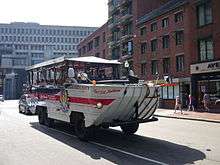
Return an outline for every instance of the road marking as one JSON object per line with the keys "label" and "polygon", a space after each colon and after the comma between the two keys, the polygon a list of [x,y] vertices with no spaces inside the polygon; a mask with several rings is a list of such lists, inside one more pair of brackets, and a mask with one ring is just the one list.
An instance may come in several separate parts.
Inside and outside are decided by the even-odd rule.
{"label": "road marking", "polygon": [[[91,144],[93,144],[99,146],[104,147],[108,149],[122,153],[127,155],[141,159],[152,162],[153,163],[159,164],[162,165],[168,165],[168,164],[158,161],[148,158],[138,155],[128,152],[112,147],[98,143],[91,141],[88,142]],[[55,131],[66,135],[69,136],[76,138],[78,137],[76,136],[62,131],[52,128],[48,128]]]}
{"label": "road marking", "polygon": [[168,165],[168,164],[158,161],[154,160],[149,158],[143,157],[142,156],[127,152],[119,149],[104,145],[99,143],[94,142],[90,142],[93,144],[97,144],[96,145],[104,147],[109,149],[112,150],[126,154],[134,157],[148,161],[162,165]]}

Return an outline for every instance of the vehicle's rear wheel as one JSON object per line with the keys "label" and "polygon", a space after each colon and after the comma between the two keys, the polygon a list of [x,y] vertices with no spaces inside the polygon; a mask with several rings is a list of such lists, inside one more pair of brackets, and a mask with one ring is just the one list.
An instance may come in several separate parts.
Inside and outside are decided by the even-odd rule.
{"label": "vehicle's rear wheel", "polygon": [[75,133],[78,138],[83,141],[88,141],[89,137],[91,137],[93,130],[91,127],[86,128],[85,125],[85,121],[83,117],[79,117],[78,120],[77,118],[74,124]]}
{"label": "vehicle's rear wheel", "polygon": [[45,125],[49,127],[54,127],[54,119],[48,118],[47,112],[45,115]]}
{"label": "vehicle's rear wheel", "polygon": [[135,133],[138,129],[139,127],[139,123],[133,123],[131,124],[123,125],[119,126],[121,127],[123,133],[127,135],[131,135]]}

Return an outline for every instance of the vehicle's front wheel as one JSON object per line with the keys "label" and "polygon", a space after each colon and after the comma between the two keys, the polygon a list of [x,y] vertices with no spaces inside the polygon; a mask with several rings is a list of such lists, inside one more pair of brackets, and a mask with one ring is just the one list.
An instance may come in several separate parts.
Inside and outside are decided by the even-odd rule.
{"label": "vehicle's front wheel", "polygon": [[133,123],[131,124],[122,125],[120,126],[121,128],[123,133],[127,135],[131,135],[135,133],[138,129],[139,127],[139,123]]}

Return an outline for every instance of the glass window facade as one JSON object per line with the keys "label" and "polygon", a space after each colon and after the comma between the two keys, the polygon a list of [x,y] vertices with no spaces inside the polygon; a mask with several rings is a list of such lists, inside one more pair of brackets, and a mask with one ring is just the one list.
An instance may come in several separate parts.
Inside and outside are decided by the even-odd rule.
{"label": "glass window facade", "polygon": [[211,1],[206,1],[206,2],[201,4],[198,6],[197,7],[197,15],[198,19],[197,23],[198,21],[198,26],[202,26],[212,23],[213,19],[212,18],[212,5]]}
{"label": "glass window facade", "polygon": [[205,61],[212,60],[214,59],[213,44],[213,39],[211,38],[207,38],[205,39],[199,40],[199,57],[200,61]]}
{"label": "glass window facade", "polygon": [[184,55],[178,55],[180,56],[176,56],[176,71],[179,72],[184,71]]}

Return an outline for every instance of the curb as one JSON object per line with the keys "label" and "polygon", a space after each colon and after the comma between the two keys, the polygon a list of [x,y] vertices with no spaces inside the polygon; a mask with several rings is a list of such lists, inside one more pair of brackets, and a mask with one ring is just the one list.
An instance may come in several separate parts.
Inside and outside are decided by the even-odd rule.
{"label": "curb", "polygon": [[173,116],[161,115],[156,115],[156,114],[153,116],[160,117],[168,118],[179,119],[189,120],[198,121],[208,122],[215,123],[220,123],[220,121],[218,120],[212,120],[200,118],[190,118]]}

